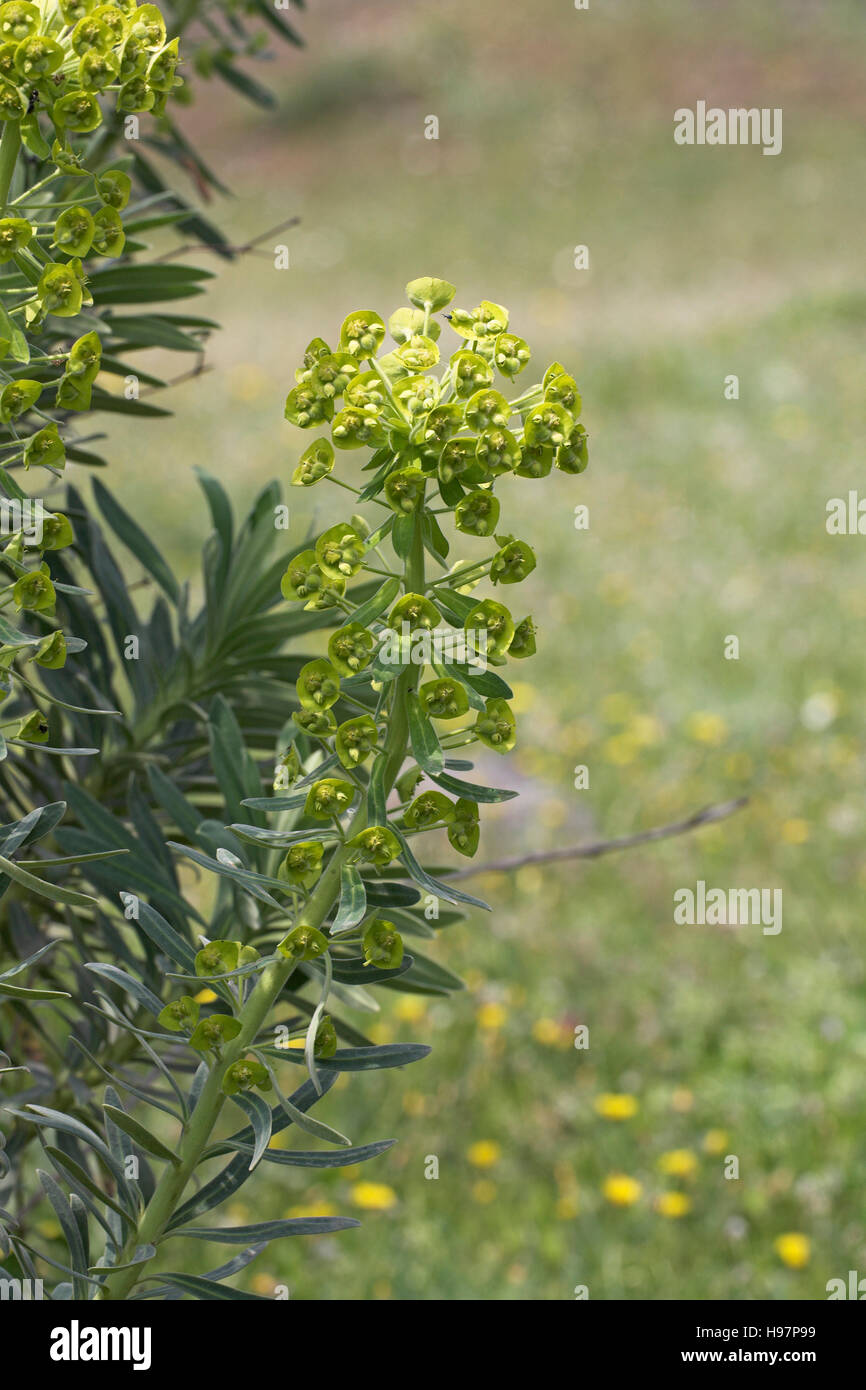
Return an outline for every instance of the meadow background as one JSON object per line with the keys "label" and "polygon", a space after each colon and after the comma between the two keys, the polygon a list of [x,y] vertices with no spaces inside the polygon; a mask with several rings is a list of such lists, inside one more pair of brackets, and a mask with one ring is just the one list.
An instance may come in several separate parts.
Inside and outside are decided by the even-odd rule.
{"label": "meadow background", "polygon": [[[320,1113],[359,1142],[395,1135],[400,1143],[376,1163],[315,1178],[260,1175],[229,1214],[241,1220],[311,1211],[362,1214],[364,1230],[271,1246],[237,1282],[263,1293],[284,1282],[299,1299],[570,1299],[585,1284],[592,1299],[824,1298],[827,1279],[866,1269],[863,890],[863,538],[827,535],[825,503],[861,484],[864,419],[863,142],[866,17],[860,4],[597,0],[583,13],[566,0],[499,1],[312,0],[298,23],[308,44],[257,72],[279,99],[271,113],[201,86],[185,126],[234,192],[210,211],[239,243],[296,213],[288,272],[274,270],[272,248],[219,271],[203,309],[225,325],[207,352],[212,372],[171,392],[175,418],[132,430],[108,416],[113,488],[188,575],[207,525],[191,466],[216,472],[242,507],[272,475],[287,483],[305,439],[281,418],[294,367],[311,335],[331,336],[351,308],[395,309],[409,277],[440,274],[459,286],[458,303],[503,302],[542,363],[559,357],[579,377],[591,462],[584,476],[511,481],[502,498],[539,557],[519,603],[539,622],[539,656],[518,672],[519,751],[494,769],[524,793],[486,816],[480,858],[627,833],[677,818],[706,803],[748,793],[747,810],[690,836],[611,857],[471,880],[497,910],[440,934],[437,956],[468,983],[451,1001],[388,995],[373,1036],[432,1042],[426,1063],[337,1085]],[[703,877],[710,885],[783,889],[783,932],[673,925],[673,892]],[[676,147],[672,112],[696,103],[784,108],[784,149]],[[334,493],[291,493],[295,533],[333,519]],[[590,507],[590,529],[574,530],[576,504]],[[589,246],[590,269],[574,270],[575,245]],[[425,1156],[439,1156],[439,1180],[424,1180]],[[739,401],[723,398],[728,374],[740,377]],[[589,766],[590,788],[573,789],[576,765]],[[723,659],[727,635],[739,637],[740,660]],[[724,1179],[725,1155],[738,1156],[739,1180]],[[439,141],[423,139],[429,114],[439,117]],[[589,1027],[589,1050],[572,1046],[578,1024]]]}

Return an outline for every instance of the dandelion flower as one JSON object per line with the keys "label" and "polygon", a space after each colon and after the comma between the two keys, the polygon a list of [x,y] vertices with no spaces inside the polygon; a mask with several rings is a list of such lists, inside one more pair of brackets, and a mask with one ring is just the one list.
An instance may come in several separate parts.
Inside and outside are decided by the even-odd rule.
{"label": "dandelion flower", "polygon": [[501,1149],[499,1144],[490,1140],[481,1140],[472,1144],[467,1152],[468,1160],[473,1166],[484,1169],[491,1168],[497,1164],[501,1156]]}
{"label": "dandelion flower", "polygon": [[808,1264],[811,1252],[811,1244],[809,1238],[800,1232],[781,1234],[774,1242],[774,1248],[784,1264],[793,1269],[802,1269]]}
{"label": "dandelion flower", "polygon": [[366,1181],[356,1183],[352,1190],[352,1199],[355,1205],[363,1210],[376,1211],[385,1211],[394,1207],[397,1203],[397,1196],[393,1189],[386,1184]]}
{"label": "dandelion flower", "polygon": [[695,1154],[689,1149],[676,1149],[662,1154],[658,1161],[659,1170],[668,1176],[684,1178],[689,1178],[693,1176],[697,1168],[697,1160]]}
{"label": "dandelion flower", "polygon": [[602,1187],[602,1192],[607,1201],[616,1206],[629,1206],[638,1201],[642,1194],[642,1186],[635,1178],[622,1174],[611,1174],[605,1180]]}
{"label": "dandelion flower", "polygon": [[604,1118],[618,1121],[632,1118],[638,1111],[638,1102],[635,1096],[624,1093],[604,1093],[596,1097],[594,1104],[596,1112]]}
{"label": "dandelion flower", "polygon": [[691,1208],[691,1200],[686,1194],[676,1191],[670,1191],[659,1194],[655,1203],[656,1209],[663,1217],[674,1219],[679,1218],[687,1214]]}

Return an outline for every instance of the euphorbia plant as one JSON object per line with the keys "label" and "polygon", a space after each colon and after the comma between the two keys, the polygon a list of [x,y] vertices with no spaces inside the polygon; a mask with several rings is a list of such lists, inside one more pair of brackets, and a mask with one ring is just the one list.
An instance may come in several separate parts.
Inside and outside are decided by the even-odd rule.
{"label": "euphorbia plant", "polygon": [[[82,1183],[82,1156],[91,1148],[116,1176],[117,1196],[101,1223],[108,1236],[100,1262],[84,1268],[70,1245],[75,1296],[117,1299],[180,1288],[196,1297],[212,1297],[228,1266],[205,1281],[149,1268],[165,1241],[187,1237],[243,1245],[355,1224],[339,1217],[202,1228],[197,1220],[234,1193],[263,1159],[324,1167],[374,1157],[383,1144],[351,1149],[341,1135],[305,1113],[342,1072],[416,1061],[427,1049],[412,1045],[339,1047],[348,1027],[328,1013],[333,993],[351,1005],[359,986],[428,987],[431,975],[404,945],[404,935],[429,934],[440,905],[488,907],[418,861],[419,837],[439,829],[459,855],[472,857],[479,843],[479,807],[516,794],[467,779],[473,763],[452,755],[475,745],[506,756],[517,738],[506,667],[535,651],[534,620],[502,601],[536,566],[531,544],[502,527],[496,485],[505,472],[533,481],[557,468],[575,474],[586,466],[586,441],[575,380],[556,362],[529,388],[511,384],[529,366],[529,346],[510,330],[507,310],[491,301],[446,315],[460,341],[447,363],[440,363],[441,315],[456,293],[445,281],[425,278],[407,286],[408,306],[393,313],[387,326],[396,346],[385,352],[386,322],[371,310],[350,313],[333,348],[320,338],[310,343],[287,401],[286,416],[303,428],[328,427],[302,454],[293,479],[301,487],[329,479],[355,494],[356,514],[328,525],[312,546],[293,554],[281,581],[283,598],[331,627],[326,654],[306,662],[296,676],[296,703],[279,744],[273,795],[243,797],[253,819],[231,824],[211,855],[189,843],[172,846],[243,894],[246,910],[226,913],[196,948],[152,907],[124,894],[127,915],[167,965],[159,994],[128,970],[101,962],[89,966],[150,1017],[136,1024],[112,1001],[110,1015],[171,1082],[161,1107],[175,1121],[156,1134],[124,1110],[113,1087],[106,1093],[102,1138],[95,1130],[38,1105],[13,1114],[72,1137],[47,1151],[73,1193],[68,1208],[54,1178],[44,1188],[62,1220],[93,1203],[94,1182]],[[326,1151],[270,1154],[271,1134],[291,1124],[336,1146],[332,1160]],[[158,1180],[129,1181],[117,1161],[130,1147],[163,1167]],[[335,462],[359,450],[369,480],[336,477]],[[186,1194],[201,1166],[224,1153],[233,1157],[190,1196]],[[481,555],[451,560],[448,521]],[[239,1106],[247,1124],[223,1138],[219,1128],[226,1104]],[[283,1091],[285,1067],[304,1066],[310,1078],[288,1098]],[[286,1002],[299,1010],[288,1030],[303,1047],[286,1049],[279,1009]],[[241,760],[238,785],[252,787],[250,763]],[[189,814],[180,795],[171,802],[180,825]]]}

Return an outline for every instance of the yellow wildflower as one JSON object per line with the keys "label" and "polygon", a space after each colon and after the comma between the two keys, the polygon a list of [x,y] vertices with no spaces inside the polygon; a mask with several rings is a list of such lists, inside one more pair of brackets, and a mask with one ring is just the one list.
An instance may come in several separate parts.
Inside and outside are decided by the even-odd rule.
{"label": "yellow wildflower", "polygon": [[802,1269],[808,1264],[811,1253],[811,1244],[809,1238],[801,1233],[794,1232],[780,1235],[774,1242],[774,1247],[782,1262],[792,1269]]}
{"label": "yellow wildflower", "polygon": [[611,1174],[605,1180],[602,1187],[602,1192],[607,1201],[616,1206],[629,1206],[638,1201],[642,1194],[642,1185],[635,1179],[623,1174]]}
{"label": "yellow wildflower", "polygon": [[693,1152],[687,1149],[675,1149],[662,1154],[658,1161],[658,1166],[661,1172],[669,1176],[684,1178],[692,1177],[697,1169],[697,1159]]}
{"label": "yellow wildflower", "polygon": [[501,1156],[501,1149],[499,1144],[490,1140],[481,1140],[472,1144],[467,1152],[468,1161],[474,1166],[481,1168],[490,1168],[497,1164]]}
{"label": "yellow wildflower", "polygon": [[499,1002],[490,1001],[481,1005],[477,1012],[477,1018],[478,1024],[481,1029],[493,1031],[502,1028],[507,1019],[507,1008]]}
{"label": "yellow wildflower", "polygon": [[691,1210],[691,1199],[685,1194],[675,1191],[663,1192],[657,1197],[655,1205],[658,1212],[666,1218],[676,1219],[685,1215]]}
{"label": "yellow wildflower", "polygon": [[394,1207],[398,1200],[397,1195],[391,1187],[386,1184],[366,1181],[356,1183],[352,1190],[351,1196],[355,1205],[365,1210],[376,1211],[385,1211]]}
{"label": "yellow wildflower", "polygon": [[625,1093],[604,1093],[596,1097],[594,1104],[596,1112],[604,1118],[618,1121],[632,1118],[638,1111],[638,1102],[635,1096]]}

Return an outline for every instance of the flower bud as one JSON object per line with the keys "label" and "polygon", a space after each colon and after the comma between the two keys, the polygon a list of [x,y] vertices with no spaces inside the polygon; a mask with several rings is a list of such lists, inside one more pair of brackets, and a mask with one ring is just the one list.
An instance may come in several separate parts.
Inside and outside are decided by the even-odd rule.
{"label": "flower bud", "polygon": [[118,211],[122,211],[127,205],[130,197],[132,185],[129,175],[120,170],[108,170],[103,174],[97,177],[95,181],[96,191],[103,203]]}
{"label": "flower bud", "polygon": [[483,431],[477,442],[476,456],[487,477],[494,477],[515,468],[521,462],[521,449],[515,437],[507,428],[495,427]]}
{"label": "flower bud", "polygon": [[565,442],[573,427],[572,417],[564,407],[553,402],[546,401],[530,409],[527,416],[524,431],[525,442],[530,445],[550,444],[557,448]]}
{"label": "flower bud", "polygon": [[339,675],[348,677],[357,673],[368,664],[376,644],[373,634],[359,623],[352,622],[334,632],[328,641],[328,655]]}
{"label": "flower bud", "polygon": [[342,723],[337,730],[335,746],[340,762],[347,770],[351,770],[363,764],[376,749],[378,737],[377,725],[370,715],[363,715]]}
{"label": "flower bud", "polygon": [[456,505],[454,518],[457,529],[466,534],[483,537],[495,531],[500,512],[499,500],[489,491],[479,489],[467,494]]}
{"label": "flower bud", "polygon": [[331,421],[334,416],[334,406],[332,398],[317,395],[310,383],[293,388],[288,394],[285,406],[285,418],[300,428],[310,428],[327,421]]}
{"label": "flower bud", "polygon": [[530,359],[530,352],[528,344],[524,339],[513,334],[503,333],[495,340],[494,359],[500,372],[508,378],[513,380],[526,366]]}
{"label": "flower bud", "polygon": [[310,710],[327,710],[339,699],[340,687],[340,676],[331,663],[324,659],[319,659],[303,665],[296,681],[296,689],[299,700],[304,708]]}
{"label": "flower bud", "polygon": [[321,359],[332,356],[329,345],[320,337],[314,337],[306,347],[304,354],[302,367],[296,371],[295,376],[298,382],[308,379],[310,373]]}
{"label": "flower bud", "polygon": [[508,650],[514,637],[515,627],[511,614],[505,606],[491,599],[486,599],[474,606],[465,618],[464,629],[468,632],[485,632],[487,636],[487,650],[490,655],[503,657]]}
{"label": "flower bud", "polygon": [[158,1016],[158,1022],[170,1031],[177,1032],[192,1030],[198,1022],[200,1007],[197,1001],[189,995],[185,995],[165,1006]]}
{"label": "flower bud", "polygon": [[[423,331],[424,321],[424,314],[423,309],[402,307],[393,312],[388,321],[388,331],[393,340],[399,345],[406,343],[415,335],[419,334]],[[427,330],[440,328],[438,324],[430,323]]]}
{"label": "flower bud", "polygon": [[400,633],[402,622],[408,622],[411,631],[420,628],[430,631],[435,628],[440,620],[440,612],[430,600],[419,594],[407,593],[393,607],[389,616],[389,627]]}
{"label": "flower bud", "polygon": [[581,397],[575,380],[569,373],[563,373],[549,380],[545,387],[545,400],[561,405],[575,421],[581,410]]}
{"label": "flower bud", "polygon": [[402,802],[408,801],[412,796],[416,787],[423,778],[423,771],[417,767],[412,767],[398,777],[395,784],[396,790]]}
{"label": "flower bud", "polygon": [[485,713],[478,715],[474,728],[479,740],[492,750],[503,754],[512,750],[516,740],[516,727],[514,717],[506,700],[498,697],[486,701]]}
{"label": "flower bud", "polygon": [[442,793],[437,791],[425,791],[415,798],[405,812],[404,823],[409,829],[426,829],[433,825],[450,823],[454,815],[454,802]]}
{"label": "flower bud", "polygon": [[353,784],[336,778],[328,778],[314,782],[308,793],[304,808],[304,814],[313,818],[327,820],[341,815],[350,808],[355,795],[356,790]]}
{"label": "flower bud", "polygon": [[0,264],[8,262],[12,256],[29,244],[33,236],[35,230],[32,224],[24,218],[16,217],[5,217],[0,220]]}
{"label": "flower bud", "polygon": [[374,919],[365,931],[363,938],[363,947],[366,964],[382,970],[393,969],[400,965],[403,955],[403,942],[392,923],[379,919]]}
{"label": "flower bud", "polygon": [[38,544],[39,550],[57,550],[65,548],[74,542],[74,535],[71,524],[65,515],[59,513],[55,514],[45,514],[42,525],[42,537]]}
{"label": "flower bud", "polygon": [[25,413],[38,401],[43,389],[42,383],[36,381],[20,378],[8,383],[0,393],[0,420],[7,423]]}
{"label": "flower bud", "polygon": [[516,625],[514,636],[508,648],[508,656],[520,659],[531,657],[536,653],[536,628],[532,618],[528,616]]}
{"label": "flower bud", "polygon": [[441,481],[446,484],[455,480],[468,485],[480,483],[485,480],[485,471],[483,466],[478,460],[476,454],[478,439],[474,437],[470,438],[459,437],[451,439],[444,445],[438,462],[438,474]]}
{"label": "flower bud", "polygon": [[348,840],[348,847],[359,851],[363,861],[370,862],[380,869],[385,867],[400,854],[400,846],[396,837],[387,827],[377,826],[369,826]]}
{"label": "flower bud", "polygon": [[317,1058],[326,1059],[333,1057],[337,1050],[338,1042],[337,1034],[333,1021],[330,1016],[326,1014],[320,1020],[316,1032],[314,1043],[314,1054]]}
{"label": "flower bud", "polygon": [[314,441],[301,455],[297,466],[292,476],[292,484],[296,486],[311,486],[333,470],[335,458],[333,447],[328,439],[321,438]]}
{"label": "flower bud", "polygon": [[431,369],[438,363],[440,355],[436,342],[428,336],[416,334],[398,348],[396,354],[400,361],[413,373],[423,372]]}
{"label": "flower bud", "polygon": [[586,469],[588,462],[588,441],[586,431],[582,425],[578,424],[574,428],[566,441],[556,452],[555,461],[556,467],[567,474],[578,474]]}
{"label": "flower bud", "polygon": [[94,215],[95,232],[91,249],[93,254],[109,258],[119,256],[125,244],[125,234],[119,213],[112,206],[105,206]]}
{"label": "flower bud", "polygon": [[490,387],[475,393],[467,402],[465,418],[468,427],[479,432],[495,427],[502,429],[507,426],[512,413],[511,407],[502,394]]}
{"label": "flower bud", "polygon": [[308,961],[323,954],[328,948],[327,939],[321,931],[306,924],[300,924],[287,934],[275,949],[282,955],[290,959]]}
{"label": "flower bud", "polygon": [[386,433],[375,405],[371,404],[365,407],[360,407],[352,405],[344,407],[333,420],[332,437],[335,446],[344,450],[351,450],[365,447],[378,448],[385,441]]}
{"label": "flower bud", "polygon": [[490,570],[490,578],[493,583],[518,583],[536,568],[535,554],[527,543],[509,538],[503,538],[506,542],[494,558]]}
{"label": "flower bud", "polygon": [[324,848],[321,842],[311,841],[292,845],[277,870],[277,877],[293,886],[308,890],[313,887],[321,874]]}
{"label": "flower bud", "polygon": [[523,445],[520,462],[514,469],[515,475],[536,479],[547,476],[550,472],[554,462],[554,450],[552,445],[547,444]]}
{"label": "flower bud", "polygon": [[509,317],[508,310],[503,306],[484,300],[473,311],[454,310],[450,316],[451,326],[461,337],[483,341],[489,338],[492,341],[508,328]]}
{"label": "flower bud", "polygon": [[420,309],[436,312],[447,306],[453,300],[457,288],[445,280],[432,277],[421,277],[408,283],[406,287],[406,294],[411,303]]}
{"label": "flower bud", "polygon": [[426,483],[426,476],[422,470],[414,468],[403,468],[389,474],[384,483],[384,493],[389,504],[398,515],[407,515],[415,511],[423,499]]}
{"label": "flower bud", "polygon": [[292,719],[301,730],[312,737],[323,739],[331,737],[336,731],[337,726],[335,717],[330,709],[324,710],[315,710],[301,709],[293,712]]}
{"label": "flower bud", "polygon": [[57,630],[42,640],[37,649],[34,658],[36,664],[46,669],[61,669],[65,664],[67,657],[67,646],[64,634],[61,630]]}
{"label": "flower bud", "polygon": [[457,718],[466,713],[469,707],[467,692],[459,682],[449,677],[430,681],[422,685],[419,691],[419,697],[427,713],[434,718],[447,720]]}
{"label": "flower bud", "polygon": [[[370,407],[376,416],[384,410],[388,398],[386,388],[377,372],[373,371],[360,372],[354,363],[356,373],[345,388],[345,401],[347,406],[352,405],[363,411]],[[348,358],[349,354],[341,354]]]}
{"label": "flower bud", "polygon": [[35,744],[47,743],[49,732],[49,725],[44,715],[39,711],[35,710],[21,721],[16,730],[15,736],[22,741]]}
{"label": "flower bud", "polygon": [[197,976],[214,976],[231,972],[237,969],[240,946],[238,942],[225,940],[214,940],[198,951],[195,957],[195,972]]}
{"label": "flower bud", "polygon": [[55,606],[56,596],[53,584],[48,574],[41,569],[21,576],[14,585],[13,598],[17,609],[42,612],[52,612]]}
{"label": "flower bud", "polygon": [[493,378],[493,368],[486,358],[476,352],[469,350],[461,350],[452,355],[450,362],[456,395],[460,398],[467,399],[492,384]]}
{"label": "flower bud", "polygon": [[350,314],[343,322],[340,335],[340,346],[354,357],[360,360],[374,357],[385,335],[385,324],[378,314],[365,310]]}
{"label": "flower bud", "polygon": [[361,566],[366,551],[363,540],[349,523],[339,523],[323,533],[316,542],[315,551],[319,566],[328,578],[337,580],[353,576]]}
{"label": "flower bud", "polygon": [[272,1082],[266,1067],[256,1059],[246,1058],[235,1062],[227,1069],[221,1086],[226,1095],[233,1095],[256,1087],[261,1090],[268,1091],[272,1089]]}
{"label": "flower bud", "polygon": [[479,828],[479,812],[476,804],[464,798],[460,798],[455,805],[454,818],[447,831],[449,842],[456,851],[466,857],[473,857],[478,847],[480,833]]}
{"label": "flower bud", "polygon": [[204,1052],[215,1050],[236,1037],[241,1031],[241,1021],[225,1013],[215,1013],[197,1023],[189,1040],[190,1046],[199,1051]]}

